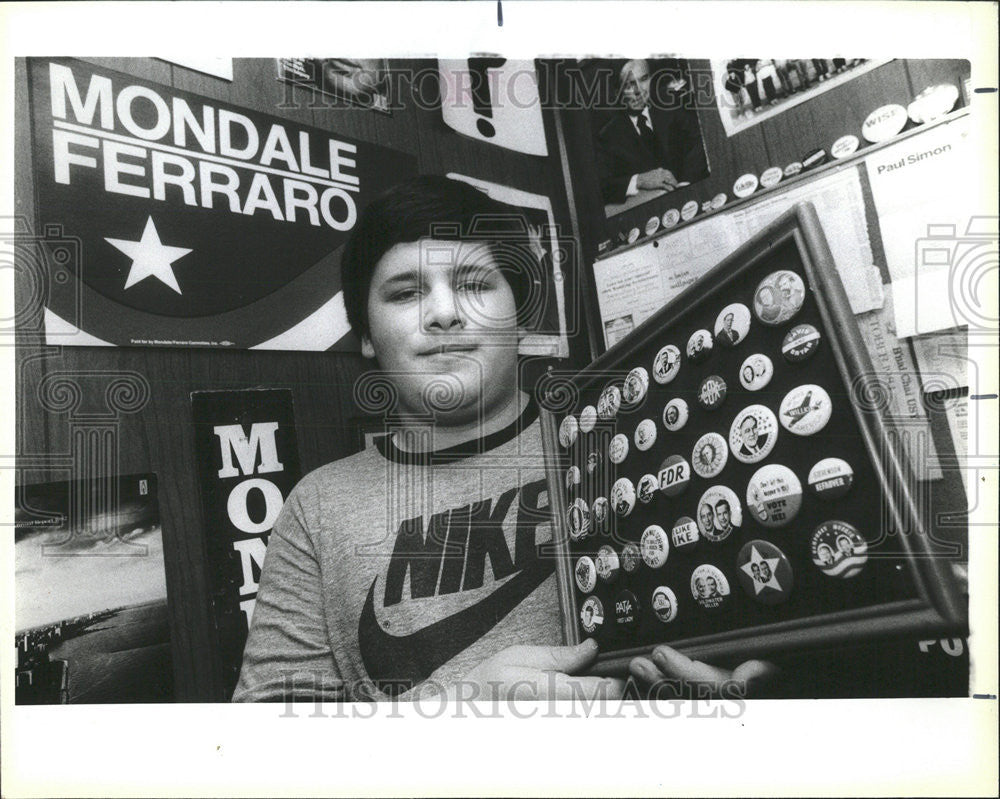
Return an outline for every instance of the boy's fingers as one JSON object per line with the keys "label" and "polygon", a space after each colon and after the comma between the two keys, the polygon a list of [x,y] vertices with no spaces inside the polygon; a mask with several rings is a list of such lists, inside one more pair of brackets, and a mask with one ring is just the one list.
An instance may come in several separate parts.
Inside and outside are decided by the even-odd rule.
{"label": "boy's fingers", "polygon": [[769,661],[751,660],[741,664],[733,671],[732,679],[745,685],[744,695],[747,696],[751,693],[754,686],[760,686],[772,682],[780,672],[779,667]]}
{"label": "boy's fingers", "polygon": [[660,645],[653,651],[652,659],[659,669],[665,676],[678,678],[693,684],[705,684],[717,689],[720,684],[732,679],[732,675],[727,671],[699,661],[695,661],[667,646]]}

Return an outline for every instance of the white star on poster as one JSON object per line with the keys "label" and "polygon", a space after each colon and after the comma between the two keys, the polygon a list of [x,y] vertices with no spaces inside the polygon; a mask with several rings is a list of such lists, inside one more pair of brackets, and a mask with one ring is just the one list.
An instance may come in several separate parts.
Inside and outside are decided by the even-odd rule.
{"label": "white star on poster", "polygon": [[[750,578],[751,576],[756,596],[765,587],[769,587],[778,591],[784,590],[776,578],[776,568],[781,558],[763,558],[755,547],[751,545],[751,559],[740,567]],[[753,565],[757,565],[757,574],[754,574]],[[761,579],[765,573],[769,576],[767,580]]]}
{"label": "white star on poster", "polygon": [[169,246],[162,244],[151,216],[147,220],[141,239],[137,241],[124,240],[105,237],[106,241],[132,259],[132,264],[124,288],[126,289],[148,277],[155,277],[179,294],[182,294],[171,266],[172,263],[193,250],[186,248]]}

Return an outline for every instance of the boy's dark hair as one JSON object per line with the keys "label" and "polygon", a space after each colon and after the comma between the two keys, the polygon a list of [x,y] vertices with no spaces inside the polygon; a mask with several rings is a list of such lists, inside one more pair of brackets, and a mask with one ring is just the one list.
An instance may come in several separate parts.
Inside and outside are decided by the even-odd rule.
{"label": "boy's dark hair", "polygon": [[415,242],[425,238],[458,241],[482,241],[487,244],[501,272],[513,290],[520,325],[530,324],[541,284],[541,267],[530,243],[527,220],[519,208],[497,202],[481,191],[461,181],[438,176],[423,175],[409,179],[394,186],[370,203],[362,213],[345,247],[341,265],[343,294],[348,320],[356,334],[363,336],[369,333],[368,300],[372,276],[379,260],[396,244]]}

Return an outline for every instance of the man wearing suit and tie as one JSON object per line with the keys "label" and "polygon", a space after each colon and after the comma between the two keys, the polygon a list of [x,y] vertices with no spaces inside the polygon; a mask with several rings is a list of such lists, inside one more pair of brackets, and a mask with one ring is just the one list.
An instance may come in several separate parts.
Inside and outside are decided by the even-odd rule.
{"label": "man wearing suit and tie", "polygon": [[598,138],[601,163],[601,183],[603,199],[606,204],[621,204],[641,190],[657,190],[672,191],[682,182],[694,182],[707,176],[708,170],[697,118],[693,111],[662,102],[666,92],[658,91],[652,103],[650,89],[654,76],[646,60],[633,60],[625,63],[619,73],[623,109],[615,114],[599,129]]}

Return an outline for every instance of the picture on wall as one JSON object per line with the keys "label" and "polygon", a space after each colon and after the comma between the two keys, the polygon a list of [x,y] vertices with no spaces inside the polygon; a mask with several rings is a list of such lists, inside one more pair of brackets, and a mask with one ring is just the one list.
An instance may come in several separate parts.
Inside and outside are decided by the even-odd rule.
{"label": "picture on wall", "polygon": [[372,109],[389,115],[390,95],[390,84],[388,62],[381,58],[368,59],[334,58],[278,58],[277,63],[277,80],[319,91],[328,102],[324,102],[320,107],[343,107],[348,105]]}

